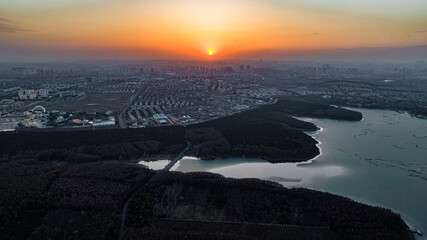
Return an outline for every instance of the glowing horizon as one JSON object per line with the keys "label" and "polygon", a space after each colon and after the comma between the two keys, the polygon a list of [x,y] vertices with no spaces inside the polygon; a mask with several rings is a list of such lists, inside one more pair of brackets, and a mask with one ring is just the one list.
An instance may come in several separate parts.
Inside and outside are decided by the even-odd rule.
{"label": "glowing horizon", "polygon": [[13,49],[25,56],[27,48],[29,55],[39,52],[55,52],[60,55],[79,54],[91,56],[175,57],[179,56],[204,59],[208,57],[223,58],[238,56],[253,52],[271,51],[306,52],[342,48],[398,47],[406,46],[423,45],[427,42],[427,1],[417,0],[379,0],[374,2],[365,0],[347,3],[337,0],[326,0],[321,2],[313,0],[296,1],[292,0],[227,0],[208,1],[186,0],[167,0],[163,1],[131,0],[116,1],[110,0],[65,0],[61,1],[47,0],[32,1],[28,0],[3,0],[0,4],[0,45],[13,55]]}

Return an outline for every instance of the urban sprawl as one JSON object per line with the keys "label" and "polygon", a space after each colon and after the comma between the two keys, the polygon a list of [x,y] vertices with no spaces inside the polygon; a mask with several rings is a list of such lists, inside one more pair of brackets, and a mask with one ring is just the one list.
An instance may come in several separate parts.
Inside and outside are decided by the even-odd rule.
{"label": "urban sprawl", "polygon": [[221,117],[250,109],[261,105],[274,103],[280,96],[313,98],[326,103],[354,107],[382,108],[405,111],[417,117],[425,117],[427,102],[427,63],[423,61],[405,64],[350,63],[266,62],[261,61],[222,61],[210,62],[180,61],[154,61],[115,63],[110,62],[61,64],[0,64],[0,131],[6,131],[40,129],[57,129],[140,128],[179,124],[184,125]]}

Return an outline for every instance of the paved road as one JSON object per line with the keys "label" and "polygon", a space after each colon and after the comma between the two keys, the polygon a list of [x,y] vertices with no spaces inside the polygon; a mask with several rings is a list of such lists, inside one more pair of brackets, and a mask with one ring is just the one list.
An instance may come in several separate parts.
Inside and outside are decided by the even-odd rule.
{"label": "paved road", "polygon": [[211,220],[205,220],[189,219],[185,219],[165,218],[161,218],[161,220],[170,221],[190,222],[209,223],[217,223],[232,224],[253,225],[267,226],[288,227],[295,228],[316,229],[329,229],[329,226],[317,226],[303,225],[283,224],[264,223],[252,222],[231,221]]}
{"label": "paved road", "polygon": [[[122,211],[120,229],[119,236],[119,240],[122,240],[123,234],[123,230],[125,222],[127,209],[130,201],[132,200],[136,192],[154,177],[157,174],[155,174],[144,183],[134,188],[134,192],[128,199],[125,203],[125,204]],[[164,171],[169,171],[184,155],[188,149],[189,149],[190,145],[189,141],[187,139],[187,145],[185,149],[167,165],[161,170]],[[262,224],[264,223],[257,223],[241,222],[219,221],[209,221],[211,222],[222,223],[249,224],[253,224],[264,225]],[[181,219],[179,220],[182,221],[200,221],[201,220]],[[131,100],[131,102],[127,105],[130,105],[133,101],[134,97],[135,97],[139,94],[136,94]],[[129,107],[127,106],[122,112],[120,115],[120,119],[124,111]],[[300,227],[305,227],[303,226],[293,225],[289,225],[289,226]],[[272,226],[276,224],[264,224],[265,225],[270,225]],[[148,88],[147,88],[143,94],[147,92]],[[278,100],[274,99],[273,103]],[[286,225],[280,224],[278,225],[282,226]],[[213,119],[208,119],[211,120]],[[187,132],[187,127],[186,130]],[[304,226],[307,227],[309,226]]]}
{"label": "paved road", "polygon": [[187,145],[185,149],[173,160],[166,166],[165,167],[162,171],[169,171],[173,166],[178,161],[182,158],[184,154],[188,149],[190,146],[189,142],[187,140]]}
{"label": "paved road", "polygon": [[138,90],[136,94],[131,97],[129,102],[122,111],[119,115],[118,119],[119,121],[120,128],[126,128],[127,126],[125,117],[126,111],[131,105],[137,96],[140,95],[145,95],[148,90],[151,87],[147,87],[144,92],[143,94],[140,94],[141,90],[141,89]]}
{"label": "paved road", "polygon": [[[142,187],[154,177],[157,173],[151,177],[141,184],[136,186],[132,189],[133,193],[128,199],[125,203],[125,204],[122,211],[120,227],[119,236],[118,240],[122,240],[123,236],[123,232],[126,216],[127,209],[130,201],[132,200],[134,196],[138,191],[141,187]],[[185,149],[175,158],[161,171],[169,171],[172,166],[178,161],[179,161],[188,149],[190,145],[190,144],[187,140],[187,145]]]}

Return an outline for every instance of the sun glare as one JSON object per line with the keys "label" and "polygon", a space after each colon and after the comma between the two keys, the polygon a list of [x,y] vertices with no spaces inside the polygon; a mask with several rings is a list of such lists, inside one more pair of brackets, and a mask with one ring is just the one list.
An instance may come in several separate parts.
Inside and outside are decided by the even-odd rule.
{"label": "sun glare", "polygon": [[209,49],[208,53],[211,57],[212,56],[214,52],[213,49]]}

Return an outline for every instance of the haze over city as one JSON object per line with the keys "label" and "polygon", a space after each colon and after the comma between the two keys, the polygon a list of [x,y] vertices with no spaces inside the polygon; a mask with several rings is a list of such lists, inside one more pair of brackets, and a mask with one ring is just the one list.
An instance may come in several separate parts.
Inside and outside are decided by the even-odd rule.
{"label": "haze over city", "polygon": [[[427,54],[427,2],[423,0],[383,0],[371,1],[367,0],[353,1],[327,0],[322,1],[310,0],[270,0],[266,1],[254,0],[223,0],[213,1],[179,0],[156,1],[142,0],[126,0],[122,1],[108,0],[42,0],[38,1],[26,0],[3,0],[0,4],[0,60],[87,59],[163,59],[167,58],[182,59],[222,59],[226,58],[292,60],[349,60],[355,61],[378,60],[391,61],[391,57],[400,56],[400,60],[418,60]],[[215,54],[208,55],[209,49],[213,49]]]}

